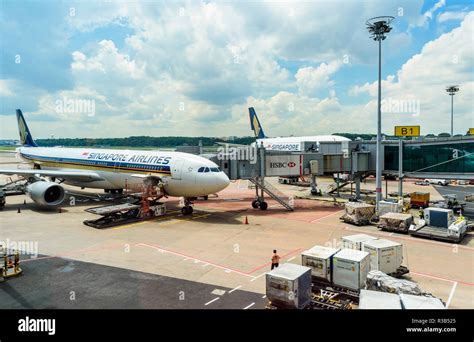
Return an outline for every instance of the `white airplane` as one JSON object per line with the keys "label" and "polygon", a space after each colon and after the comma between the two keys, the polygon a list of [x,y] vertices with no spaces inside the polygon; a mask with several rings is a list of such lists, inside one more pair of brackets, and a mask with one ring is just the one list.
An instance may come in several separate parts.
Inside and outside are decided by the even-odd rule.
{"label": "white airplane", "polygon": [[[0,174],[11,175],[17,175],[27,178],[29,183],[26,187],[26,192],[35,203],[44,206],[58,206],[65,200],[65,189],[59,184],[63,183],[83,188],[105,189],[106,191],[121,192],[125,189],[140,189],[145,184],[159,185],[164,196],[184,197],[183,214],[191,214],[193,210],[191,203],[194,198],[216,193],[226,188],[230,183],[226,174],[220,170],[216,164],[205,158],[187,153],[158,151],[101,149],[89,148],[38,147],[29,130],[21,110],[16,110],[21,142],[22,146],[16,149],[17,156],[33,165],[33,169],[0,169]],[[47,177],[51,180],[46,180],[40,177]]]}
{"label": "white airplane", "polygon": [[327,142],[350,141],[350,139],[341,136],[333,135],[304,136],[288,137],[282,137],[268,138],[265,134],[253,107],[249,107],[249,115],[251,127],[255,134],[256,142],[260,147],[262,143],[266,150],[281,151],[286,151],[297,152],[301,151],[303,142],[315,142],[319,145],[320,142]]}

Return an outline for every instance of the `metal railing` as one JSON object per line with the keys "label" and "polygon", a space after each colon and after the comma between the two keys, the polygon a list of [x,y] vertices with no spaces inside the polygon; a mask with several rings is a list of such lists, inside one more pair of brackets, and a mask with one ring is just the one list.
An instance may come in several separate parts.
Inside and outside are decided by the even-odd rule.
{"label": "metal railing", "polygon": [[249,178],[248,180],[253,183],[256,187],[260,188],[273,199],[290,211],[294,211],[292,203],[292,198],[288,196],[279,190],[274,186],[268,182],[261,178],[254,177],[256,178]]}

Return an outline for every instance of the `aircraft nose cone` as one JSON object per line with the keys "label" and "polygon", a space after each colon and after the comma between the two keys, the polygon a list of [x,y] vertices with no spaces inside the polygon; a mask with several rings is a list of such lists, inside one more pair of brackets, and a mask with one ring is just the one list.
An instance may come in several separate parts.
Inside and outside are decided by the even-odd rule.
{"label": "aircraft nose cone", "polygon": [[224,172],[220,172],[218,177],[217,180],[218,191],[220,191],[226,188],[230,183],[230,181],[226,174]]}

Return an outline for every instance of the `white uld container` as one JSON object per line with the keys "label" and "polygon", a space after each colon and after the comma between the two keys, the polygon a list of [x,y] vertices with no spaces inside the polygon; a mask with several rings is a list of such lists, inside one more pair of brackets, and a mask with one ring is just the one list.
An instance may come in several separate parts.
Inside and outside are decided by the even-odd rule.
{"label": "white uld container", "polygon": [[446,309],[445,305],[444,305],[440,299],[431,297],[421,296],[400,293],[400,297],[403,309]]}
{"label": "white uld container", "polygon": [[362,243],[369,240],[375,240],[378,238],[365,234],[356,234],[354,235],[346,236],[342,237],[342,247],[345,248],[350,249],[361,250],[362,248]]}
{"label": "white uld container", "polygon": [[362,250],[368,252],[370,255],[370,270],[378,270],[384,273],[389,274],[393,273],[401,266],[403,259],[403,245],[399,243],[384,239],[379,239],[375,240],[366,241],[362,243]]}
{"label": "white uld container", "polygon": [[297,264],[285,263],[266,274],[266,293],[267,297],[274,305],[285,308],[294,308],[301,309],[308,305],[311,300],[311,290],[312,286],[311,269]]}
{"label": "white uld container", "polygon": [[359,297],[359,309],[402,309],[401,301],[398,294],[388,293],[387,292],[375,291],[361,289]]}
{"label": "white uld container", "polygon": [[315,246],[310,249],[302,253],[302,265],[311,268],[311,272],[312,276],[327,282],[332,282],[332,258],[340,249],[321,246]]}
{"label": "white uld container", "polygon": [[358,290],[364,287],[366,279],[370,266],[370,256],[368,252],[349,249],[343,249],[333,256],[333,284],[342,287],[354,290]]}

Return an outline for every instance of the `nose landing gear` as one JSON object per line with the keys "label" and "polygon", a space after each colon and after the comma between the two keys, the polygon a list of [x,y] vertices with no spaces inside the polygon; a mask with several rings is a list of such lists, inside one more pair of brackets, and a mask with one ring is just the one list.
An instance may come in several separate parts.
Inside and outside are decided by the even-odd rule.
{"label": "nose landing gear", "polygon": [[183,215],[191,215],[193,213],[192,200],[188,198],[185,198],[184,201],[184,207],[181,208],[181,211]]}

